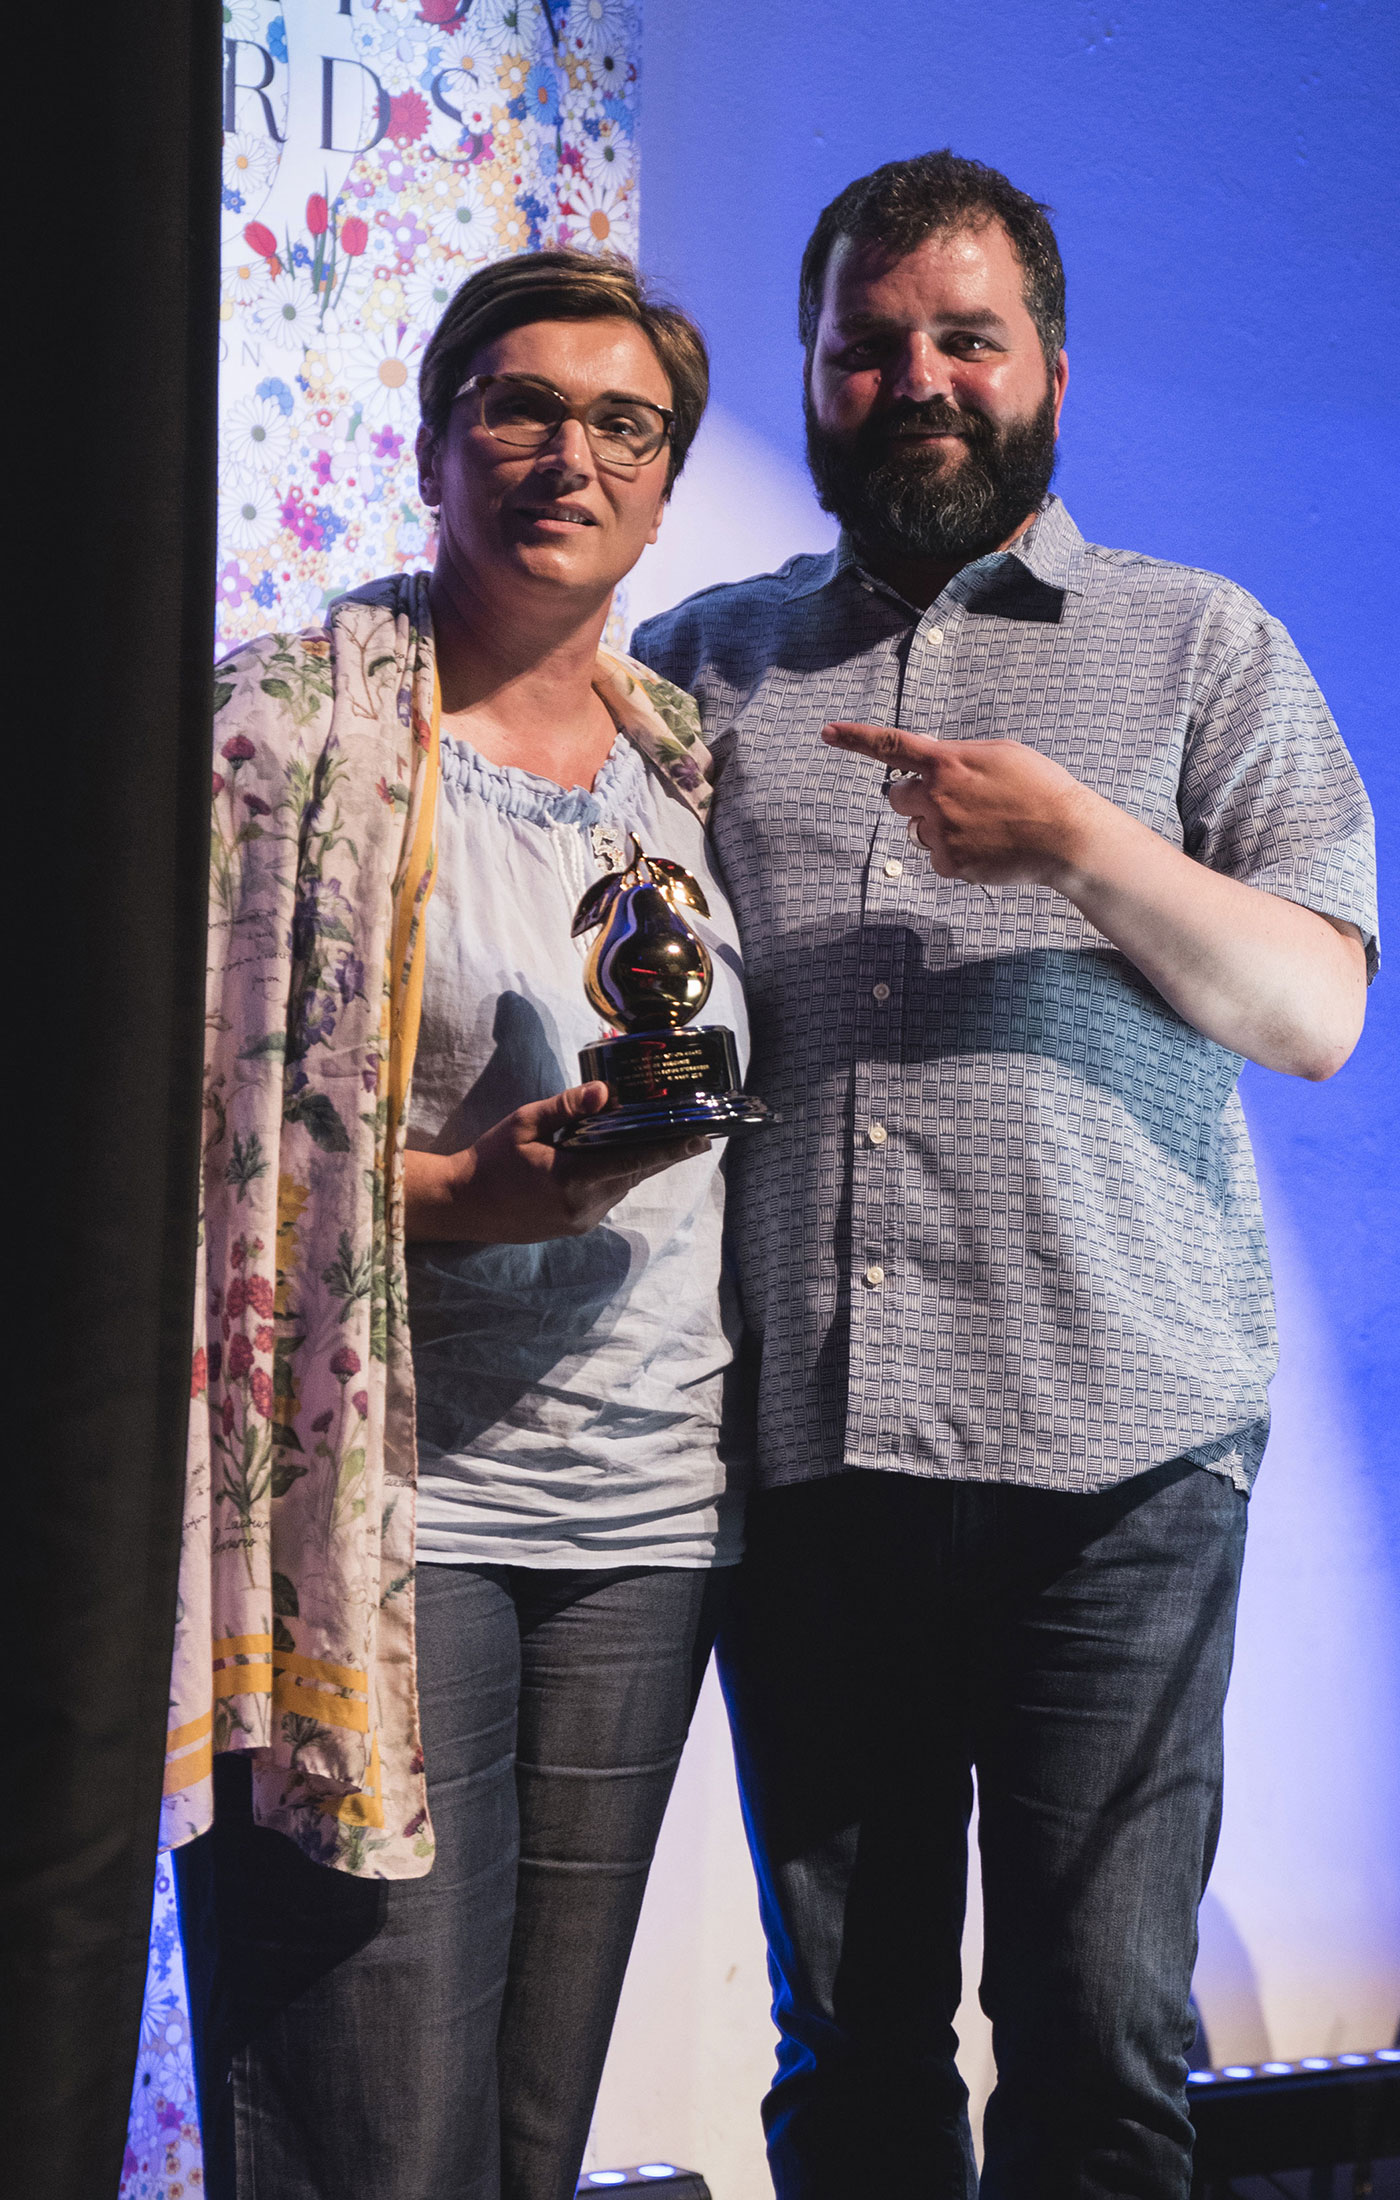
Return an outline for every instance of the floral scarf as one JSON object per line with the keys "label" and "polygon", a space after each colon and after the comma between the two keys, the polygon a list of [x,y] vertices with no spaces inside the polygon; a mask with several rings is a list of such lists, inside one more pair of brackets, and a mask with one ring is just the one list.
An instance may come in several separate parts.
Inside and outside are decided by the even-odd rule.
{"label": "floral scarf", "polygon": [[[214,1752],[252,1752],[254,1815],[322,1864],[388,1880],[425,1874],[434,1856],[419,1738],[414,1637],[414,1394],[404,1268],[403,1137],[422,994],[439,770],[438,701],[426,574],[381,579],[333,604],[324,630],[266,636],[218,666],[201,1228],[184,1527],[161,1839],[176,1847],[212,1824]],[[692,699],[626,658],[600,651],[594,684],[618,725],[703,820],[709,807],[709,764]]]}

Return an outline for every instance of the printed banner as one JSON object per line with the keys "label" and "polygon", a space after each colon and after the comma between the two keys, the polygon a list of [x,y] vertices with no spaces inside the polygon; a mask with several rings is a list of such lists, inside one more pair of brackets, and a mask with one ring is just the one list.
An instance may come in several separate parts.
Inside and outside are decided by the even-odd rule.
{"label": "printed banner", "polygon": [[546,245],[636,253],[637,215],[634,150],[638,25],[634,0],[226,0],[223,73],[224,147],[218,628],[220,651],[269,629],[314,623],[332,597],[373,576],[429,561],[429,522],[415,485],[416,377],[423,346],[453,289],[484,260]]}
{"label": "printed banner", "polygon": [[[317,622],[332,597],[381,573],[431,562],[429,519],[418,497],[414,449],[420,352],[453,289],[483,261],[546,244],[636,254],[637,206],[634,144],[639,26],[636,0],[225,0],[223,61],[223,231],[220,339],[218,653],[265,631]],[[171,1865],[160,1861],[145,2008],[120,2200],[192,2200],[204,2187]]]}

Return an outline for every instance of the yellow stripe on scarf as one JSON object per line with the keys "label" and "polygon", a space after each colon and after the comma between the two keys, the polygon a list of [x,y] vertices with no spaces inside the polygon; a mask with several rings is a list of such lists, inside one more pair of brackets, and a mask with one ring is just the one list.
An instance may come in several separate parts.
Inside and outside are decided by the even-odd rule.
{"label": "yellow stripe on scarf", "polygon": [[426,927],[423,921],[435,879],[435,830],[440,768],[441,689],[435,662],[432,710],[423,769],[423,785],[413,835],[401,880],[397,885],[391,947],[391,1007],[388,1094],[388,1138],[391,1150],[399,1127],[418,1040],[426,961]]}
{"label": "yellow stripe on scarf", "polygon": [[163,1795],[170,1796],[177,1794],[209,1776],[212,1771],[213,1746],[212,1738],[191,1756],[178,1759],[168,1765],[163,1782]]}
{"label": "yellow stripe on scarf", "polygon": [[213,1716],[212,1712],[207,1712],[179,1727],[170,1730],[167,1737],[167,1758],[172,1756],[195,1741],[209,1734],[212,1728]]}
{"label": "yellow stripe on scarf", "polygon": [[212,1768],[212,1736],[213,1714],[212,1710],[169,1731],[162,1794],[172,1795],[180,1792],[207,1776]]}
{"label": "yellow stripe on scarf", "polygon": [[367,1702],[332,1692],[279,1671],[271,1685],[275,1709],[315,1720],[327,1726],[365,1734],[370,1731]]}

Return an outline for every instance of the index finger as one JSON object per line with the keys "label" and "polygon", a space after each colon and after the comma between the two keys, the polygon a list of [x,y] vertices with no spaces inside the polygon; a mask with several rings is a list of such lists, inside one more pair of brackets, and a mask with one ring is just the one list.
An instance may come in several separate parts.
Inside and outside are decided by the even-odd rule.
{"label": "index finger", "polygon": [[821,730],[821,738],[827,745],[867,756],[886,765],[913,771],[922,770],[938,756],[941,745],[937,740],[898,729],[848,721],[829,722]]}

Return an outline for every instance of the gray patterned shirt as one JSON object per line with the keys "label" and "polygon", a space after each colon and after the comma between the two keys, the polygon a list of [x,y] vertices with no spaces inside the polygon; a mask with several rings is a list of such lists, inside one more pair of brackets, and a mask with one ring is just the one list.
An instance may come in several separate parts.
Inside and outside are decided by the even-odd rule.
{"label": "gray patterned shirt", "polygon": [[1064,898],[1043,887],[993,889],[938,879],[884,799],[881,767],[819,743],[822,723],[845,717],[956,738],[1007,737],[1031,744],[1207,866],[1360,927],[1374,968],[1374,846],[1368,801],[1319,693],[1286,632],[1237,586],[1204,572],[1086,543],[1054,497],[1014,549],[964,568],[923,615],[859,568],[848,546],[701,595],[638,629],[636,655],[697,697],[719,775],[713,831],[743,938],[753,1040],[750,1084],[783,1114],[781,1126],[734,1145],[729,1186],[746,1314],[760,1346],[759,1427],[763,1479],[778,1485],[859,1467],[1089,1492],[1183,1454],[1247,1487],[1263,1450],[1276,1345],[1267,1249],[1237,1082],[1241,1058],[1196,1033]]}

